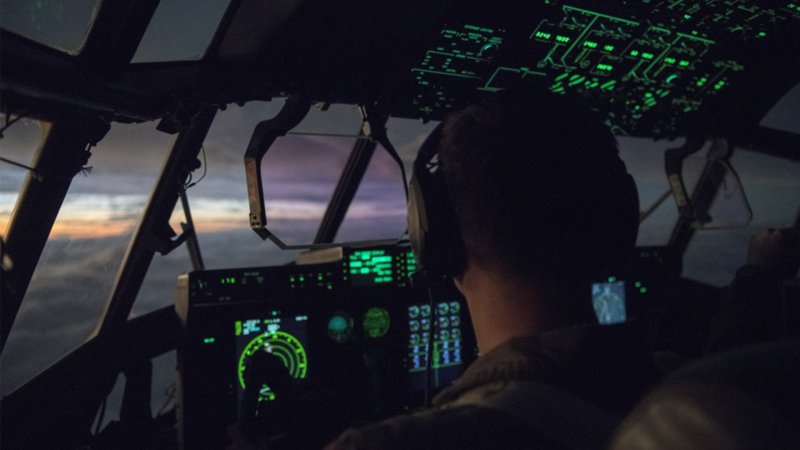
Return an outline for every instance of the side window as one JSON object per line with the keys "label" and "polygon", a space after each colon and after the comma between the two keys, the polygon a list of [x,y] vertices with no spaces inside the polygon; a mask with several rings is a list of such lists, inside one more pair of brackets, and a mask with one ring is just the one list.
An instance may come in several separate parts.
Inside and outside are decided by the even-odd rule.
{"label": "side window", "polygon": [[666,244],[678,217],[678,211],[670,189],[664,169],[664,152],[668,149],[679,147],[684,144],[682,140],[668,141],[657,141],[641,138],[618,138],[621,157],[625,163],[628,171],[634,179],[637,186],[641,211],[648,211],[649,215],[640,225],[637,246],[657,246]]}
{"label": "side window", "polygon": [[733,278],[737,269],[746,262],[747,249],[752,235],[767,228],[792,227],[800,210],[800,163],[740,149],[736,149],[731,159],[731,164],[736,170],[749,199],[753,214],[753,221],[747,227],[722,230],[699,230],[695,235],[684,257],[684,276],[718,286],[727,285]]}
{"label": "side window", "polygon": [[15,0],[3,0],[0,24],[3,28],[53,48],[73,54],[77,54],[83,46],[100,4],[99,0],[68,1],[64,0],[39,0],[35,1]]}
{"label": "side window", "polygon": [[[104,307],[131,234],[142,212],[172,138],[155,130],[155,123],[145,124],[115,124],[97,148],[92,149],[91,170],[75,177],[46,245],[0,359],[3,369],[2,394],[6,395],[78,347],[96,326]],[[7,171],[3,170],[4,187]],[[1,217],[6,219],[5,206]]]}
{"label": "side window", "polygon": [[[0,230],[5,234],[9,221],[17,200],[19,191],[28,173],[27,167],[33,166],[33,158],[42,141],[47,124],[34,120],[20,119],[3,131],[0,141],[0,189]],[[13,116],[10,120],[17,120]]]}

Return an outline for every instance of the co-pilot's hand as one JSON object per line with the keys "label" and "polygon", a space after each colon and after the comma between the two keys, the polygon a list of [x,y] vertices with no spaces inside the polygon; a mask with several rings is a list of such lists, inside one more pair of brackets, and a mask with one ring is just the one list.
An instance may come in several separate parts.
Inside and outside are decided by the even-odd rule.
{"label": "co-pilot's hand", "polygon": [[794,278],[800,268],[800,231],[794,228],[776,229],[771,228],[755,234],[751,239],[747,255],[747,264],[759,265],[763,267],[766,272],[779,279]]}

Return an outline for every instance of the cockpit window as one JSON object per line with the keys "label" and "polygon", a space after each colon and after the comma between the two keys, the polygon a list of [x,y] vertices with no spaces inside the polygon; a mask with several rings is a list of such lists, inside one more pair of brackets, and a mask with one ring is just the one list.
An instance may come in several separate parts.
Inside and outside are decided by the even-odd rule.
{"label": "cockpit window", "polygon": [[800,134],[800,104],[800,84],[797,84],[782,97],[770,110],[761,121],[760,125],[769,128]]}
{"label": "cockpit window", "polygon": [[657,141],[641,138],[618,138],[621,157],[624,161],[629,172],[633,177],[637,185],[641,212],[646,212],[647,216],[640,225],[637,246],[659,246],[664,245],[669,241],[670,233],[678,218],[678,211],[670,190],[664,168],[664,154],[666,150],[683,146],[683,140],[670,141],[666,140]]}
{"label": "cockpit window", "polygon": [[[186,192],[203,262],[206,269],[219,269],[233,267],[253,267],[284,264],[293,260],[297,252],[282,251],[270,243],[263,242],[249,227],[248,217],[249,211],[243,157],[253,130],[259,121],[273,118],[280,109],[283,101],[277,100],[272,102],[251,102],[242,107],[231,105],[223,111],[218,112],[203,144],[203,148],[199,157],[202,166],[193,173]],[[131,313],[133,317],[173,304],[175,300],[173,295],[178,275],[194,270],[185,243],[166,256],[156,255],[149,269]],[[179,235],[182,231],[182,223],[188,222],[179,201],[170,220],[170,227]]]}
{"label": "cockpit window", "polygon": [[72,54],[77,54],[83,46],[100,4],[99,0],[39,0],[35,1],[17,0],[4,0],[0,14],[0,24],[2,28],[61,51]]}
{"label": "cockpit window", "polygon": [[800,211],[800,163],[736,148],[730,162],[736,170],[747,193],[753,212],[753,220],[747,227],[723,230],[698,230],[685,253],[683,276],[718,286],[726,285],[731,282],[737,269],[745,264],[748,246],[752,235],[767,228],[792,227]]}
{"label": "cockpit window", "polygon": [[[88,167],[74,178],[34,274],[0,359],[3,370],[0,380],[2,395],[6,395],[79,346],[98,323],[129,240],[145,206],[148,194],[154,184],[172,137],[155,131],[154,123],[146,124],[114,124],[108,134],[92,152]],[[3,168],[3,184],[9,171]]]}
{"label": "cockpit window", "polygon": [[215,34],[220,22],[228,7],[230,0],[161,0],[132,60],[133,63],[181,61],[192,61],[202,59]]}
{"label": "cockpit window", "polygon": [[[0,173],[3,173],[0,177],[0,230],[4,235],[17,200],[19,191],[29,171],[26,167],[30,168],[33,164],[34,155],[42,140],[45,125],[39,121],[24,119],[20,119],[15,123],[10,125],[2,133],[2,139],[0,139]],[[17,120],[11,116],[10,120]]]}
{"label": "cockpit window", "polygon": [[340,229],[336,237],[336,242],[349,242],[373,239],[400,238],[407,228],[407,206],[404,188],[405,181],[397,164],[382,147],[377,147],[363,179],[345,216]]}

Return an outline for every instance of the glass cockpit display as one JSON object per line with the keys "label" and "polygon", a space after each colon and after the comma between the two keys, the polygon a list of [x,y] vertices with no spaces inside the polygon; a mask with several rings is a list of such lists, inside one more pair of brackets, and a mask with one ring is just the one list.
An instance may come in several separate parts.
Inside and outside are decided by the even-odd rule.
{"label": "glass cockpit display", "polygon": [[462,305],[458,300],[448,302],[437,302],[433,307],[428,303],[409,305],[408,310],[409,329],[408,348],[408,369],[411,375],[411,385],[421,389],[425,384],[425,377],[430,369],[432,385],[438,387],[450,382],[461,372],[461,367],[464,362],[463,354],[462,325]]}
{"label": "glass cockpit display", "polygon": [[627,319],[625,291],[625,282],[612,277],[606,282],[592,284],[592,305],[596,315],[599,324],[604,325],[610,325],[624,323]]}
{"label": "glass cockpit display", "polygon": [[[239,390],[243,392],[246,388],[246,380],[245,373],[252,357],[258,352],[266,352],[277,357],[286,368],[290,376],[294,379],[302,379],[307,377],[308,373],[307,336],[307,329],[308,316],[301,315],[282,317],[279,311],[271,311],[266,318],[256,318],[234,321],[235,342],[237,358],[236,373]],[[274,400],[274,394],[266,383],[260,389],[259,400]]]}

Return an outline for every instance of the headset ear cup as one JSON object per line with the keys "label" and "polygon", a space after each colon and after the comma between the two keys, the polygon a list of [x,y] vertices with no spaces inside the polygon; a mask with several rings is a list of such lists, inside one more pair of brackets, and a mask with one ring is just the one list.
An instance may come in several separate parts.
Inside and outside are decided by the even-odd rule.
{"label": "headset ear cup", "polygon": [[410,183],[409,224],[409,236],[417,258],[418,265],[428,278],[438,279],[455,276],[461,273],[466,265],[465,249],[455,215],[448,187],[441,165],[437,158],[442,126],[441,123],[424,142],[414,163],[414,169]]}
{"label": "headset ear cup", "polygon": [[422,267],[425,263],[425,242],[427,223],[427,219],[424,207],[424,200],[416,177],[413,173],[409,185],[408,226],[409,239],[413,250],[416,256],[418,266]]}

